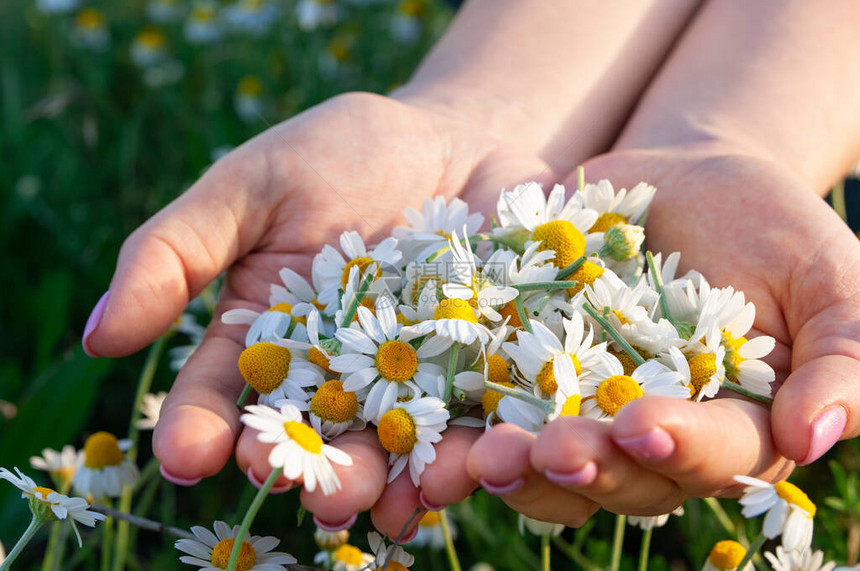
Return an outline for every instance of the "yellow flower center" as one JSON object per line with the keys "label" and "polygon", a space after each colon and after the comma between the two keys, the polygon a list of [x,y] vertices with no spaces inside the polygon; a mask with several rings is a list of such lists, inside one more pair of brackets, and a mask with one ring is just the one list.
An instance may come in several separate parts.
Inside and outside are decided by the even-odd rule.
{"label": "yellow flower center", "polygon": [[[235,538],[228,538],[220,541],[214,546],[211,558],[211,562],[214,567],[221,569],[226,569],[228,565],[231,553],[235,542]],[[254,548],[248,541],[244,541],[241,545],[236,567],[237,571],[248,571],[254,567],[256,560],[256,554]]]}
{"label": "yellow flower center", "polygon": [[601,214],[592,226],[588,231],[589,233],[600,232],[604,232],[613,226],[620,223],[627,223],[628,219],[622,215],[614,212],[606,212],[608,213]]}
{"label": "yellow flower center", "polygon": [[413,16],[418,16],[422,14],[425,8],[423,0],[404,0],[399,6],[400,12],[406,15]]}
{"label": "yellow flower center", "polygon": [[76,16],[76,25],[81,28],[88,30],[95,30],[101,28],[104,24],[104,17],[99,10],[92,8],[87,8],[80,11]]}
{"label": "yellow flower center", "polygon": [[497,354],[492,354],[487,360],[487,379],[492,382],[502,384],[506,383],[510,381],[510,373],[509,366],[506,360]]}
{"label": "yellow flower center", "polygon": [[717,373],[717,368],[714,354],[710,353],[702,353],[694,356],[688,360],[691,376],[690,389],[691,387],[691,396],[695,396],[704,386],[710,382],[710,377]]}
{"label": "yellow flower center", "polygon": [[717,543],[712,549],[708,558],[709,562],[717,569],[721,571],[735,570],[743,559],[746,554],[746,550],[742,545],[735,541],[731,540],[724,540]]}
{"label": "yellow flower center", "polygon": [[34,495],[40,496],[39,499],[46,500],[50,494],[56,492],[53,489],[45,487],[39,486],[32,488]]}
{"label": "yellow flower center", "polygon": [[150,49],[158,49],[163,47],[166,42],[164,34],[160,30],[153,28],[147,28],[138,34],[136,38],[137,42]]}
{"label": "yellow flower center", "polygon": [[440,525],[441,521],[441,516],[439,512],[432,511],[428,510],[422,517],[419,522],[419,526],[428,527],[436,526]]}
{"label": "yellow flower center", "polygon": [[[500,400],[504,395],[491,389],[486,389],[482,396],[482,405],[485,417],[496,411]],[[498,384],[508,387],[513,388],[514,384],[510,382],[499,382]]]}
{"label": "yellow flower center", "polygon": [[403,382],[412,378],[417,370],[418,364],[417,354],[411,345],[402,341],[392,340],[384,343],[379,347],[375,360],[375,365],[381,376],[385,379],[392,382]]}
{"label": "yellow flower center", "polygon": [[802,490],[787,481],[782,481],[774,484],[774,488],[778,496],[787,502],[804,510],[810,519],[815,515],[817,509],[815,505]]}
{"label": "yellow flower center", "polygon": [[541,241],[538,251],[552,250],[556,253],[552,261],[553,265],[559,268],[565,267],[585,254],[585,237],[570,221],[562,220],[556,220],[537,226],[532,234],[532,240]]}
{"label": "yellow flower center", "polygon": [[[396,561],[389,561],[385,567],[385,571],[410,571],[404,565]],[[383,567],[378,567],[375,571],[383,571]]]}
{"label": "yellow flower center", "polygon": [[330,374],[337,374],[332,370],[330,368],[330,358],[321,350],[316,347],[311,347],[308,351],[308,355],[307,357],[308,361],[320,367]]}
{"label": "yellow flower center", "polygon": [[361,566],[363,562],[362,552],[358,548],[348,544],[344,544],[337,548],[332,555],[333,559],[335,560],[351,566]]}
{"label": "yellow flower center", "polygon": [[503,319],[508,318],[508,325],[512,327],[519,328],[523,326],[521,319],[517,310],[515,301],[512,300],[508,302],[498,310]]}
{"label": "yellow flower center", "polygon": [[238,367],[245,381],[260,394],[268,394],[278,388],[289,373],[292,356],[289,349],[272,343],[264,342],[255,344],[245,349],[241,354],[238,361]]}
{"label": "yellow flower center", "polygon": [[[553,361],[549,360],[543,365],[537,376],[536,381],[540,389],[547,394],[554,394],[558,389],[558,385],[554,375]],[[582,373],[581,365],[577,357],[573,354],[567,353],[573,364],[577,375]]]}
{"label": "yellow flower center", "polygon": [[560,412],[560,416],[579,416],[581,407],[582,397],[579,395],[573,395],[568,397],[563,404]]}
{"label": "yellow flower center", "polygon": [[320,454],[323,443],[322,439],[313,428],[299,421],[288,421],[284,423],[284,429],[287,436],[305,450],[313,454]]}
{"label": "yellow flower center", "polygon": [[735,383],[739,382],[737,378],[739,371],[739,367],[744,358],[740,356],[739,351],[740,347],[748,341],[743,337],[735,338],[723,330],[722,335],[722,344],[725,348],[726,352],[724,360],[724,364],[727,378]]}
{"label": "yellow flower center", "polygon": [[635,362],[626,352],[622,350],[612,349],[608,349],[607,352],[611,354],[617,358],[622,365],[623,369],[625,375],[631,375],[635,370],[637,366]]}
{"label": "yellow flower center", "polygon": [[355,392],[343,391],[343,383],[339,380],[331,380],[324,383],[315,393],[310,402],[310,411],[323,420],[327,420],[336,423],[342,423],[350,421],[354,418],[358,410],[358,401]]}
{"label": "yellow flower center", "polygon": [[293,322],[301,323],[306,325],[306,316],[293,316],[292,313],[293,307],[290,303],[282,302],[268,308],[267,311],[271,312],[275,311],[283,313],[290,315]]}
{"label": "yellow flower center", "polygon": [[86,467],[94,469],[102,469],[108,466],[115,466],[120,464],[124,460],[124,455],[115,436],[107,432],[102,431],[93,434],[87,440],[84,446],[84,463]]}
{"label": "yellow flower center", "polygon": [[604,268],[598,264],[586,260],[581,266],[566,279],[569,281],[574,281],[578,283],[572,288],[568,289],[569,295],[574,295],[583,289],[586,284],[590,286],[593,285],[595,280],[604,274]]}
{"label": "yellow flower center", "polygon": [[215,16],[215,10],[210,7],[197,7],[192,10],[192,19],[202,22],[207,23],[213,20]]}
{"label": "yellow flower center", "polygon": [[612,309],[610,314],[612,314],[617,318],[621,325],[625,325],[630,324],[630,322],[623,313],[619,310]]}
{"label": "yellow flower center", "polygon": [[631,377],[627,375],[615,375],[604,380],[598,387],[595,394],[597,404],[604,412],[613,417],[622,406],[644,395],[641,386]]}
{"label": "yellow flower center", "polygon": [[[348,262],[345,267],[342,274],[342,286],[345,288],[347,284],[352,267],[359,267],[359,278],[363,275],[371,264],[376,263],[371,257],[358,257]],[[381,268],[378,267],[374,277],[375,280],[381,276]]]}
{"label": "yellow flower center", "polygon": [[449,319],[459,319],[475,323],[478,321],[473,307],[469,301],[455,298],[441,300],[434,311],[433,320]]}
{"label": "yellow flower center", "polygon": [[239,83],[237,90],[242,95],[253,97],[259,96],[262,90],[262,84],[259,78],[256,76],[249,75],[242,78]]}
{"label": "yellow flower center", "polygon": [[397,454],[409,454],[417,441],[417,435],[415,423],[411,415],[404,408],[394,408],[383,415],[378,424],[377,429],[378,438],[383,447],[389,452]]}

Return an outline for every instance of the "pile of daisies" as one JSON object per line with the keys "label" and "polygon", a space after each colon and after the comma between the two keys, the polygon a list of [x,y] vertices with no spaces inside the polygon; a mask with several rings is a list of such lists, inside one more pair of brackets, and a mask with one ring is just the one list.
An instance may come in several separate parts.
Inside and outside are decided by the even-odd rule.
{"label": "pile of daisies", "polygon": [[505,421],[535,432],[557,416],[578,415],[609,422],[628,402],[649,394],[697,401],[714,397],[722,386],[755,398],[768,399],[775,372],[760,359],[773,350],[774,339],[763,336],[746,339],[755,318],[755,307],[733,288],[713,288],[697,271],[676,276],[681,255],[642,254],[643,220],[656,189],[644,183],[617,191],[606,181],[582,185],[568,196],[559,184],[547,195],[536,182],[501,191],[491,228],[461,200],[425,199],[420,212],[410,208],[403,213],[408,224],[377,244],[368,246],[355,231],[340,235],[340,249],[327,244],[313,261],[311,284],[287,267],[280,271],[280,283],[272,285],[267,311],[236,309],[223,313],[222,322],[249,327],[237,366],[248,384],[260,395],[241,420],[259,431],[258,439],[275,444],[268,461],[291,479],[302,478],[307,489],[333,493],[341,486],[330,463],[349,465],[350,457],[325,443],[346,431],[375,427],[381,446],[389,452],[389,482],[406,470],[417,487],[424,468],[435,460],[434,446],[450,424],[486,427]]}

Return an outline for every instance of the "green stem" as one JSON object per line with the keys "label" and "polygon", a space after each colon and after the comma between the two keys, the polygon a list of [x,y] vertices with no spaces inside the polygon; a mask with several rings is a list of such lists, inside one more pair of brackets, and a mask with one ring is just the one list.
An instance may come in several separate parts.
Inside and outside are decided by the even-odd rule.
{"label": "green stem", "polygon": [[114,538],[114,518],[109,516],[105,519],[103,527],[104,531],[101,548],[101,560],[100,567],[101,571],[108,571],[110,568],[111,555]]}
{"label": "green stem", "polygon": [[580,165],[577,168],[577,188],[578,192],[582,192],[584,188],[585,184],[585,172],[584,167]]}
{"label": "green stem", "polygon": [[739,384],[728,380],[727,382],[723,382],[721,386],[725,388],[733,391],[743,396],[764,404],[771,405],[773,401],[772,398],[754,393],[743,387]]}
{"label": "green stem", "polygon": [[618,571],[620,564],[624,537],[626,524],[626,515],[618,514],[616,517],[616,521],[613,540],[613,544],[610,567],[611,571]]}
{"label": "green stem", "polygon": [[727,533],[734,537],[738,537],[738,533],[736,527],[717,499],[713,497],[704,498],[704,502],[713,512],[717,518],[718,521]]}
{"label": "green stem", "polygon": [[[564,268],[559,271],[556,276],[556,280],[563,280],[578,270],[583,264],[587,260],[586,256],[582,256]],[[570,284],[567,286],[570,287]]]}
{"label": "green stem", "polygon": [[194,539],[194,535],[185,530],[162,524],[162,523],[132,514],[119,511],[110,507],[98,504],[93,504],[90,509],[93,511],[107,515],[108,517],[127,522],[144,529],[174,536],[180,538]]}
{"label": "green stem", "polygon": [[58,563],[63,559],[63,541],[61,537],[61,532],[67,528],[62,521],[51,522],[51,528],[48,542],[40,571],[52,571],[58,567]]}
{"label": "green stem", "polygon": [[847,210],[845,200],[845,193],[844,180],[836,184],[831,191],[831,205],[835,212],[841,217],[843,221],[847,221]]}
{"label": "green stem", "polygon": [[647,571],[649,559],[650,545],[653,532],[653,528],[650,528],[643,531],[640,552],[639,564],[638,571]]}
{"label": "green stem", "polygon": [[354,299],[350,304],[342,322],[340,327],[348,327],[354,317],[359,305],[369,289],[372,282],[375,276],[375,271],[371,271],[363,281]]}
{"label": "green stem", "polygon": [[24,548],[44,523],[44,520],[38,518],[34,515],[31,521],[21,537],[6,558],[0,565],[0,571],[5,571],[10,568],[15,559],[20,555]]}
{"label": "green stem", "polygon": [[518,316],[521,322],[523,328],[529,333],[533,333],[532,327],[524,308],[521,294],[518,294],[515,300],[515,305],[517,310]]}
{"label": "green stem", "polygon": [[553,544],[562,551],[575,563],[587,571],[600,571],[600,567],[584,556],[576,546],[568,543],[559,536],[554,536],[552,539]]}
{"label": "green stem", "polygon": [[655,289],[658,293],[660,306],[663,317],[670,321],[675,326],[675,322],[672,317],[667,299],[664,292],[664,285],[661,274],[657,270],[652,253],[648,250],[645,255],[654,284]]}
{"label": "green stem", "polygon": [[752,542],[740,564],[737,566],[738,571],[743,571],[745,567],[762,546],[766,539],[762,531]]}
{"label": "green stem", "polygon": [[452,571],[461,571],[461,567],[455,547],[453,543],[453,539],[447,517],[446,509],[440,511],[440,521],[445,541],[446,551],[451,570]]}
{"label": "green stem", "polygon": [[550,571],[550,557],[551,553],[550,544],[550,535],[541,535],[541,555],[542,571]]}
{"label": "green stem", "polygon": [[460,348],[460,343],[454,342],[451,347],[449,354],[448,367],[447,372],[445,392],[444,391],[443,399],[446,404],[449,402],[454,388],[454,379],[456,372],[457,364]]}
{"label": "green stem", "polygon": [[642,365],[645,361],[643,357],[630,345],[612,325],[612,324],[588,303],[584,303],[582,306],[587,313],[600,324],[604,331],[606,331],[622,348],[637,366]]}
{"label": "green stem", "polygon": [[510,286],[521,292],[527,291],[544,290],[569,289],[573,288],[577,283],[570,281],[547,281],[545,282],[535,282],[523,284],[514,284]]}
{"label": "green stem", "polygon": [[259,490],[245,515],[236,537],[226,571],[235,571],[241,548],[246,536],[248,536],[250,527],[256,515],[273,485],[283,472],[283,468],[274,468]]}
{"label": "green stem", "polygon": [[536,306],[533,312],[534,316],[539,316],[551,299],[553,294],[551,292],[547,292],[540,300]]}
{"label": "green stem", "polygon": [[544,414],[548,416],[554,406],[554,402],[541,399],[525,391],[509,387],[485,380],[484,383],[486,389],[498,392],[511,397],[516,398],[532,405],[544,411]]}
{"label": "green stem", "polygon": [[[136,461],[139,436],[139,430],[138,423],[142,415],[140,408],[144,397],[150,390],[158,364],[163,353],[168,334],[158,338],[151,346],[139,378],[130,420],[128,436],[132,444],[126,455],[132,462]],[[113,563],[113,571],[120,571],[124,568],[128,552],[130,528],[128,521],[120,520],[117,525],[114,565]],[[131,511],[133,488],[124,485],[118,508],[120,512],[127,513]]]}
{"label": "green stem", "polygon": [[250,385],[246,383],[241,392],[237,400],[236,405],[240,410],[244,408],[245,403],[249,395],[250,395],[251,387]]}

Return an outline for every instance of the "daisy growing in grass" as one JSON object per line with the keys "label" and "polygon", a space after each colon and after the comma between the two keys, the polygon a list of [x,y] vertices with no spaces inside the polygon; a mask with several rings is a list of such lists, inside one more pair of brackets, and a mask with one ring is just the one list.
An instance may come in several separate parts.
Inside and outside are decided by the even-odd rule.
{"label": "daisy growing in grass", "polygon": [[118,440],[114,435],[107,432],[101,431],[93,434],[86,440],[83,451],[83,456],[80,461],[73,480],[73,487],[78,494],[99,499],[118,497],[122,494],[124,486],[134,487],[137,482],[139,475],[137,467],[124,453],[131,447],[131,440]]}
{"label": "daisy growing in grass", "polygon": [[813,518],[817,510],[816,506],[803,491],[787,481],[781,481],[773,484],[747,476],[735,476],[735,480],[745,486],[740,502],[743,507],[742,514],[747,518],[752,518],[766,513],[762,526],[762,533],[768,540],[782,535],[782,545],[789,550],[800,550],[807,549],[811,542],[813,530]]}
{"label": "daisy growing in grass", "polygon": [[[214,521],[213,530],[200,526],[190,528],[196,539],[180,539],[175,542],[175,548],[186,554],[180,557],[180,562],[196,566],[201,570],[226,568],[239,531],[239,526],[231,527],[223,521]],[[285,565],[297,563],[297,559],[288,553],[271,551],[281,542],[275,537],[246,536],[242,541],[236,569],[243,571],[285,571]]]}

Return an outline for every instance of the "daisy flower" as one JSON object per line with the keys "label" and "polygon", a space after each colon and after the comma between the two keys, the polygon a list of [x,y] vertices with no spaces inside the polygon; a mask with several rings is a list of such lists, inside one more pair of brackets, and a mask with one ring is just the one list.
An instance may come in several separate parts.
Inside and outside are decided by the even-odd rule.
{"label": "daisy flower", "polygon": [[308,397],[303,388],[321,384],[323,380],[322,372],[314,365],[303,358],[300,350],[273,343],[264,342],[251,345],[241,353],[238,362],[239,370],[245,380],[259,395],[258,404],[273,405],[277,400],[286,399],[307,401]]}
{"label": "daisy flower", "polygon": [[742,515],[749,519],[766,513],[761,530],[769,540],[782,534],[782,545],[789,550],[801,550],[810,546],[813,530],[813,518],[816,512],[816,506],[803,491],[787,481],[782,481],[772,484],[752,477],[737,475],[734,479],[745,486],[740,502],[743,507]]}
{"label": "daisy flower", "polygon": [[333,379],[325,382],[316,390],[307,405],[311,425],[324,439],[328,441],[348,430],[361,430],[366,426],[366,422],[363,418],[363,407],[359,402],[356,392],[344,390],[342,381],[338,379]]}
{"label": "daisy flower", "polygon": [[377,317],[364,307],[358,307],[359,325],[340,329],[336,333],[336,337],[342,343],[341,354],[331,359],[330,368],[341,373],[344,390],[354,392],[370,386],[364,405],[364,416],[366,420],[376,422],[402,397],[417,396],[420,392],[419,383],[433,383],[442,370],[438,365],[421,361],[416,350],[400,336],[402,325],[397,323],[393,305],[381,299],[376,307]]}
{"label": "daisy flower", "polygon": [[377,435],[382,446],[390,453],[388,482],[393,481],[408,464],[410,477],[416,487],[420,486],[420,476],[426,465],[432,463],[436,457],[433,444],[440,441],[450,415],[443,401],[434,397],[421,397],[404,402],[382,415],[377,424]]}
{"label": "daisy flower", "polygon": [[216,3],[209,0],[197,0],[192,7],[191,11],[184,25],[184,34],[187,41],[192,44],[199,45],[207,45],[218,41],[221,37],[221,28],[218,21],[218,7]]}
{"label": "daisy flower", "polygon": [[639,183],[628,191],[622,188],[615,192],[609,180],[602,180],[595,184],[586,184],[581,193],[584,207],[595,211],[598,215],[592,226],[588,228],[588,233],[604,232],[613,226],[620,223],[629,224],[640,224],[644,214],[651,202],[656,192],[656,188],[645,183]]}
{"label": "daisy flower", "polygon": [[167,24],[175,22],[181,19],[184,13],[185,7],[177,0],[149,0],[146,5],[145,10],[145,14],[149,19],[157,24]]}
{"label": "daisy flower", "polygon": [[671,347],[670,351],[676,351],[686,356],[686,365],[680,365],[686,370],[676,366],[676,370],[685,374],[685,378],[689,379],[690,398],[698,402],[705,398],[715,397],[725,378],[725,349],[721,342],[722,338],[718,329],[713,326],[703,335],[699,335],[699,327],[693,337],[689,342],[678,349]]}
{"label": "daisy flower", "polygon": [[350,272],[353,267],[359,268],[359,282],[363,281],[365,272],[375,264],[375,279],[382,277],[384,271],[398,267],[403,255],[397,248],[397,239],[389,237],[370,250],[356,231],[348,231],[340,235],[340,245],[346,257],[329,245],[325,245],[320,253],[314,257],[312,272],[319,291],[318,301],[326,306],[326,313],[333,313],[338,306],[338,291],[345,288],[350,277]]}
{"label": "daisy flower", "polygon": [[314,562],[318,564],[325,564],[327,568],[333,571],[361,571],[369,569],[369,565],[375,561],[374,555],[363,552],[358,548],[348,543],[345,543],[328,551],[321,552],[314,558]]}
{"label": "daisy flower", "polygon": [[[701,571],[736,571],[746,554],[746,549],[738,542],[731,540],[724,540],[715,544],[710,553]],[[753,571],[754,567],[750,561],[743,569],[743,571]]]}
{"label": "daisy flower", "polygon": [[526,529],[534,535],[543,536],[557,536],[564,530],[565,526],[561,524],[546,522],[528,517],[522,514],[518,514],[518,531],[523,536]]}
{"label": "daisy flower", "polygon": [[223,12],[225,20],[230,27],[239,32],[244,32],[254,36],[261,36],[267,33],[278,18],[280,10],[276,4],[262,0],[240,0],[226,7]]}
{"label": "daisy flower", "polygon": [[137,428],[143,430],[152,430],[158,422],[162,405],[168,393],[162,391],[156,394],[148,393],[143,396],[140,405],[140,411],[144,416],[137,421]]}
{"label": "daisy flower", "polygon": [[322,26],[330,26],[336,23],[338,18],[338,12],[337,7],[332,0],[300,0],[296,6],[296,14],[299,28],[304,32],[312,31]]}
{"label": "daisy flower", "polygon": [[374,556],[371,568],[377,570],[385,569],[387,571],[407,571],[410,566],[414,563],[414,557],[410,554],[406,553],[401,546],[393,544],[389,547],[378,532],[370,532],[368,535],[368,543]]}
{"label": "daisy flower", "polygon": [[484,325],[479,323],[477,313],[470,301],[455,298],[445,299],[438,301],[434,298],[428,300],[428,309],[433,306],[433,314],[432,319],[427,319],[415,325],[404,327],[401,333],[403,340],[410,340],[432,333],[436,335],[425,338],[418,350],[419,357],[433,357],[446,351],[456,342],[467,346],[471,345],[477,341],[483,346],[492,340],[493,336],[490,330]]}
{"label": "daisy flower", "polygon": [[137,34],[134,39],[130,49],[130,55],[134,64],[141,68],[148,68],[161,63],[167,58],[167,43],[166,38],[163,32],[157,28],[153,27],[147,27]]}
{"label": "daisy flower", "polygon": [[60,452],[47,448],[43,449],[42,456],[31,456],[29,461],[32,468],[48,472],[52,480],[57,487],[66,491],[71,484],[77,467],[81,460],[84,451],[78,451],[73,445],[65,445]]}
{"label": "daisy flower", "polygon": [[442,195],[434,198],[425,198],[420,212],[410,207],[404,210],[403,215],[408,225],[395,227],[392,233],[398,240],[399,248],[411,259],[422,261],[428,256],[445,246],[454,232],[465,228],[465,236],[476,234],[484,223],[484,216],[479,213],[469,213],[468,204],[456,197],[448,203]]}
{"label": "daisy flower", "polygon": [[110,34],[107,27],[105,18],[102,12],[94,8],[85,8],[76,14],[74,27],[71,33],[71,40],[74,45],[100,52],[105,50],[108,46],[110,42]]}
{"label": "daisy flower", "polygon": [[417,41],[421,37],[422,23],[422,16],[426,8],[424,0],[402,0],[398,5],[395,13],[391,19],[391,33],[393,38],[398,42],[402,44],[411,44]]}
{"label": "daisy flower", "polygon": [[170,348],[168,352],[171,369],[178,372],[185,364],[197,349],[201,343],[205,332],[205,328],[197,322],[193,314],[185,312],[171,325],[171,331],[187,335],[191,339],[189,344]]}
{"label": "daisy flower", "polygon": [[[562,382],[569,385],[575,384],[584,367],[590,368],[600,362],[599,355],[605,351],[605,342],[592,347],[593,333],[590,327],[587,334],[581,313],[574,313],[570,319],[563,319],[564,337],[564,345],[550,329],[537,320],[530,320],[533,334],[521,330],[517,332],[518,343],[504,343],[503,348],[517,365],[517,370],[530,382],[537,385],[543,394],[552,395],[557,391]],[[572,367],[560,368],[568,363],[572,363]]]}
{"label": "daisy flower", "polygon": [[[201,570],[226,569],[240,528],[237,524],[231,529],[224,521],[215,521],[213,525],[214,533],[205,527],[193,526],[190,530],[197,539],[178,539],[175,544],[176,549],[187,554],[180,557],[182,563],[198,566]],[[242,541],[236,569],[243,571],[285,571],[284,565],[296,564],[296,558],[286,553],[272,551],[280,542],[276,537],[268,537],[252,536]]]}
{"label": "daisy flower", "polygon": [[665,396],[685,399],[689,397],[689,390],[683,382],[682,374],[670,369],[658,361],[650,360],[639,366],[629,375],[624,374],[624,367],[617,358],[608,353],[601,356],[601,363],[595,367],[589,375],[585,375],[580,380],[583,401],[581,409],[582,415],[600,419],[611,419],[626,404],[640,397],[651,395]]}
{"label": "daisy flower", "polygon": [[106,516],[100,513],[88,510],[89,505],[83,498],[71,497],[61,494],[52,489],[36,485],[35,481],[24,474],[16,467],[17,476],[5,468],[0,468],[0,478],[8,481],[18,488],[22,493],[21,497],[29,500],[35,517],[41,517],[44,522],[53,519],[63,520],[68,519],[75,533],[80,548],[82,544],[80,535],[76,526],[76,522],[93,528],[97,520],[104,520]]}
{"label": "daisy flower", "polygon": [[80,0],[37,0],[36,5],[37,9],[44,14],[62,14],[69,13],[76,9],[80,5]]}
{"label": "daisy flower", "polygon": [[258,120],[263,113],[264,102],[261,96],[263,89],[262,83],[259,77],[255,75],[247,75],[240,80],[237,86],[234,98],[234,109],[237,115],[243,122],[252,123]]}
{"label": "daisy flower", "polygon": [[114,435],[103,431],[92,434],[86,441],[83,450],[83,457],[80,461],[73,480],[73,485],[76,492],[83,496],[91,496],[98,499],[109,497],[119,497],[122,493],[124,486],[134,487],[137,482],[139,475],[137,467],[125,454],[132,444],[130,440],[118,440]]}
{"label": "daisy flower", "polygon": [[419,521],[417,534],[411,544],[420,547],[426,546],[436,550],[444,549],[446,541],[442,525],[442,518],[446,518],[446,522],[449,528],[452,538],[456,538],[456,529],[452,521],[447,516],[445,511],[438,512],[427,510]]}
{"label": "daisy flower", "polygon": [[763,556],[770,562],[771,566],[774,571],[833,571],[836,564],[833,562],[823,563],[824,554],[820,550],[814,552],[809,548],[798,551],[784,549],[783,546],[777,546],[774,554],[767,551]]}
{"label": "daisy flower", "polygon": [[285,477],[291,480],[302,478],[305,488],[309,491],[314,491],[318,485],[325,495],[329,495],[340,489],[340,482],[331,463],[347,466],[352,465],[352,460],[346,453],[337,448],[325,444],[320,436],[309,426],[303,423],[301,411],[289,404],[283,404],[278,411],[266,406],[252,405],[245,407],[247,413],[240,416],[242,422],[259,431],[257,439],[262,442],[275,444],[269,455],[269,463],[274,468],[283,468]]}
{"label": "daisy flower", "polygon": [[669,516],[673,515],[680,516],[684,515],[684,511],[683,506],[680,506],[670,513],[653,516],[639,516],[627,515],[627,524],[633,526],[638,527],[643,530],[651,529],[664,526],[669,521]]}

